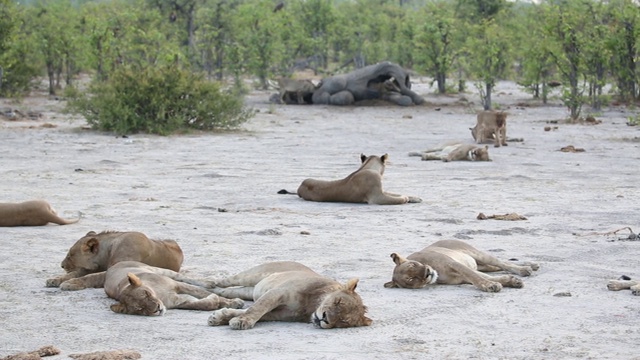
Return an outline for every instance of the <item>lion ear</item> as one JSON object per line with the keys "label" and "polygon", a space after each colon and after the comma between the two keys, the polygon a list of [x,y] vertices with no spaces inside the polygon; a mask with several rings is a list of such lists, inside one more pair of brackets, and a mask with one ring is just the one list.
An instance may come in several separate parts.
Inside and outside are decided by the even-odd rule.
{"label": "lion ear", "polygon": [[391,281],[384,284],[385,289],[386,288],[398,288],[399,286],[393,281]]}
{"label": "lion ear", "polygon": [[346,282],[345,287],[348,291],[354,292],[356,288],[359,280],[358,278],[353,278],[349,280]]}
{"label": "lion ear", "polygon": [[113,312],[120,313],[125,313],[125,308],[121,303],[111,304],[110,308]]}
{"label": "lion ear", "polygon": [[363,326],[370,326],[372,324],[373,320],[365,316],[363,316],[361,320],[362,320],[360,325]]}
{"label": "lion ear", "polygon": [[488,145],[485,145],[485,150],[489,151],[487,150],[489,149]]}
{"label": "lion ear", "polygon": [[94,254],[96,254],[99,250],[99,242],[96,238],[92,238],[88,240],[87,240],[83,246],[82,248],[83,252],[90,252]]}
{"label": "lion ear", "polygon": [[381,156],[381,159],[383,163],[387,163],[386,162],[388,159],[389,156],[386,152],[385,154]]}
{"label": "lion ear", "polygon": [[138,287],[142,285],[142,283],[140,279],[134,274],[133,273],[129,273],[127,274],[130,285],[134,287]]}
{"label": "lion ear", "polygon": [[360,158],[362,163],[364,163],[367,158],[367,156],[365,154],[361,153]]}
{"label": "lion ear", "polygon": [[407,261],[407,260],[396,253],[392,253],[390,256],[393,260],[396,265],[400,265],[403,263]]}
{"label": "lion ear", "polygon": [[96,232],[94,231],[89,231],[85,236],[85,237],[90,236],[96,235]]}

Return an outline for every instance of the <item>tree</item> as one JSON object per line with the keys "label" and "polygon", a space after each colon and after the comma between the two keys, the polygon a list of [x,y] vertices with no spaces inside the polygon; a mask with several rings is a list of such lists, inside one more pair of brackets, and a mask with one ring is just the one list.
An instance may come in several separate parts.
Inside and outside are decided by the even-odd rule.
{"label": "tree", "polygon": [[638,98],[639,93],[638,84],[637,62],[638,56],[638,40],[640,37],[640,11],[634,1],[630,0],[616,0],[610,2],[607,10],[609,21],[609,35],[607,38],[607,45],[611,58],[610,62],[612,73],[616,81],[618,91],[623,101],[631,101]]}
{"label": "tree", "polygon": [[433,77],[437,84],[438,92],[442,94],[446,93],[446,79],[451,70],[457,55],[458,50],[461,45],[457,40],[458,33],[463,32],[464,25],[460,22],[456,22],[454,15],[454,9],[448,2],[442,1],[429,2],[420,12],[418,12],[414,21],[418,21],[417,32],[414,43],[420,68]]}

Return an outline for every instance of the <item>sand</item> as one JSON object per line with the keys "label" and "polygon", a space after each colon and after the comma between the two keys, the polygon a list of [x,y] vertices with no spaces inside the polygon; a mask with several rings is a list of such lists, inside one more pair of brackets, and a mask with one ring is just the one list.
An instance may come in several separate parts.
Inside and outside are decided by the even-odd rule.
{"label": "sand", "polygon": [[[476,95],[436,96],[426,80],[413,87],[428,100],[428,105],[404,108],[395,106],[346,107],[269,105],[269,92],[252,92],[246,101],[260,112],[238,132],[159,136],[141,134],[124,137],[87,130],[83,119],[60,113],[64,103],[37,93],[18,104],[2,98],[0,106],[42,112],[39,120],[0,121],[0,202],[16,202],[39,198],[48,200],[61,215],[71,218],[83,214],[78,224],[0,229],[0,357],[53,344],[63,352],[50,359],[62,359],[73,353],[123,349],[138,350],[144,359],[426,359],[639,359],[637,345],[640,341],[640,299],[627,291],[607,291],[606,282],[624,274],[639,279],[638,242],[623,240],[630,233],[604,234],[625,227],[640,231],[638,169],[640,157],[640,127],[626,126],[627,118],[637,112],[613,105],[593,114],[602,124],[566,124],[567,111],[556,99],[544,107],[511,83],[500,82],[493,103],[508,111],[508,137],[525,140],[489,150],[494,162],[483,163],[423,161],[406,155],[451,140],[469,141],[479,103]],[[342,282],[354,277],[360,278],[358,289],[374,322],[370,327],[321,331],[306,323],[258,323],[254,329],[243,331],[207,326],[208,312],[169,310],[165,316],[152,318],[115,314],[108,309],[113,302],[100,288],[67,293],[45,286],[45,280],[64,272],[59,266],[70,246],[88,231],[142,231],[150,237],[175,239],[185,251],[184,272],[194,276],[219,276],[233,273],[270,260],[296,260]],[[417,290],[383,288],[393,269],[392,251],[406,256],[440,239],[461,239],[500,258],[539,262],[540,270],[524,280],[525,287],[486,294],[469,285],[433,287]],[[383,184],[387,191],[422,197],[423,203],[392,206],[306,202],[296,196],[276,194],[282,188],[294,191],[304,178],[339,179],[357,169],[360,153],[390,156]],[[490,215],[516,212],[528,219],[521,221],[476,220],[479,212]],[[586,151],[572,154],[558,151],[569,144]]]}

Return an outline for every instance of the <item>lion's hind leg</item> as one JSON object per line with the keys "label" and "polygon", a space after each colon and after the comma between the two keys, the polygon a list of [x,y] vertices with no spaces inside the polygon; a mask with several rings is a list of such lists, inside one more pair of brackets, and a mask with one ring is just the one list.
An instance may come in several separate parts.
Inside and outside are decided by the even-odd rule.
{"label": "lion's hind leg", "polygon": [[494,282],[500,283],[503,287],[518,288],[523,288],[524,284],[522,280],[512,275],[490,275],[480,272],[479,273],[488,280]]}

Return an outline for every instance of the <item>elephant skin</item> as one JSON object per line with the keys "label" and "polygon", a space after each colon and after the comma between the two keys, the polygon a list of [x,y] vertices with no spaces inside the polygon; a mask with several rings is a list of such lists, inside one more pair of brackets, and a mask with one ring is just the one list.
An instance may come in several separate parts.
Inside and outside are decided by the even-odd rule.
{"label": "elephant skin", "polygon": [[313,104],[345,105],[351,105],[358,101],[379,99],[389,101],[401,106],[418,105],[424,103],[424,99],[411,90],[411,84],[409,75],[403,68],[396,64],[389,62],[381,62],[344,74],[338,75],[324,79],[313,94],[312,99]]}

